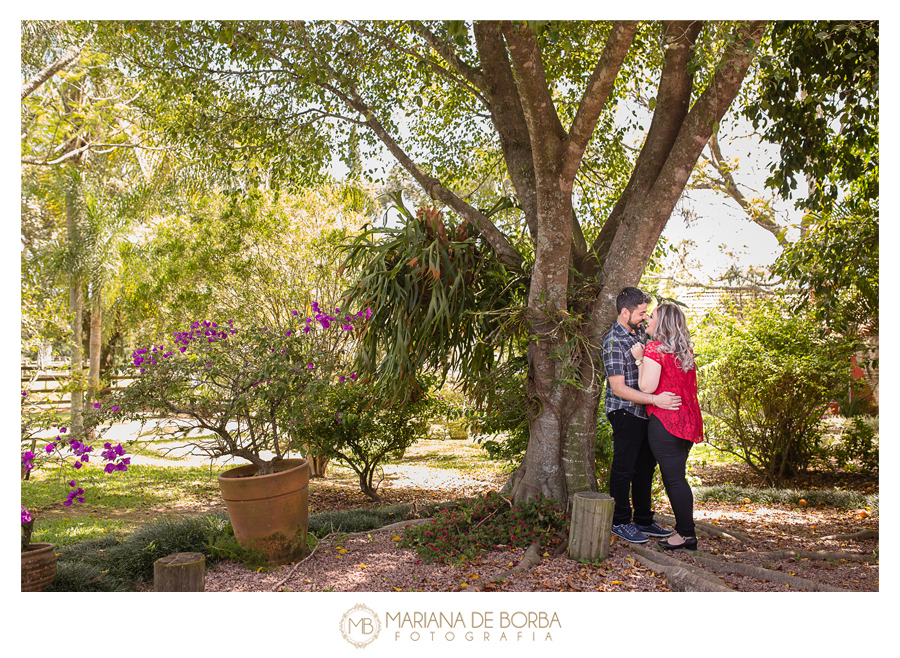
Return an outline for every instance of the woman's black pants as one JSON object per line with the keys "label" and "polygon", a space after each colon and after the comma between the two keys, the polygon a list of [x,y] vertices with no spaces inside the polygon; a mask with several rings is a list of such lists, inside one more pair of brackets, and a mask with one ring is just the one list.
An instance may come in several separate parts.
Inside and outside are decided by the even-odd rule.
{"label": "woman's black pants", "polygon": [[687,459],[694,442],[677,437],[668,432],[659,419],[651,414],[648,429],[648,439],[650,447],[659,466],[663,483],[676,520],[675,529],[681,537],[695,537],[696,533],[693,518],[693,495],[685,477]]}

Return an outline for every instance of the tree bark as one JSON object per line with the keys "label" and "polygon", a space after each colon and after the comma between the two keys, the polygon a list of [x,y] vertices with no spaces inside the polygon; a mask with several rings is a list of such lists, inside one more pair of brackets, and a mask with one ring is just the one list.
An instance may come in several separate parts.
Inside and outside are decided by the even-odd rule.
{"label": "tree bark", "polygon": [[[83,391],[81,384],[83,377],[83,337],[82,333],[83,311],[83,281],[78,271],[71,273],[69,292],[69,310],[72,315],[72,324],[70,378],[76,385],[71,392],[70,413],[70,424],[73,435],[77,436],[83,428]],[[66,219],[67,233],[70,249],[74,251],[77,240],[79,177],[74,164],[70,172],[66,194]]]}
{"label": "tree bark", "polygon": [[95,281],[91,302],[89,353],[88,399],[93,400],[97,397],[100,385],[100,362],[102,343],[102,305],[101,286]]}
{"label": "tree bark", "polygon": [[588,560],[605,559],[608,554],[612,523],[612,518],[615,500],[607,494],[582,492],[574,495],[568,544],[569,557],[575,560]]}
{"label": "tree bark", "polygon": [[176,553],[157,560],[154,564],[154,592],[203,592],[205,588],[205,556],[200,553]]}

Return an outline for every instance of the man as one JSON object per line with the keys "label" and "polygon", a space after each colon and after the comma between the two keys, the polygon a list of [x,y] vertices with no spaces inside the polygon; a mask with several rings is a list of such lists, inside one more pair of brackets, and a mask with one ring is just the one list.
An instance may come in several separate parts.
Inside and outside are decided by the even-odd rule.
{"label": "man", "polygon": [[[607,376],[605,409],[613,431],[613,458],[610,471],[609,492],[615,502],[612,533],[632,543],[647,543],[649,537],[667,537],[674,534],[654,523],[651,502],[652,477],[657,463],[649,446],[647,435],[649,420],[645,405],[650,404],[663,409],[677,410],[681,403],[681,398],[667,391],[657,395],[641,392],[638,387],[638,370],[631,349],[634,344],[645,341],[643,326],[651,297],[636,287],[625,287],[616,298],[617,319],[605,337],[603,344],[603,359]],[[635,511],[632,516],[632,499]]]}

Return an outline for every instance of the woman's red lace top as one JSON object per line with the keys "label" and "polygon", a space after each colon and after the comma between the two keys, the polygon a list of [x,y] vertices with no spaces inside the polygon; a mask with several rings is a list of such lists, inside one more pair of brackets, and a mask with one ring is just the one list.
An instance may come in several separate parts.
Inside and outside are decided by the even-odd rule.
{"label": "woman's red lace top", "polygon": [[646,407],[649,414],[657,417],[668,431],[675,436],[697,443],[703,441],[702,419],[699,407],[696,371],[696,366],[686,373],[677,365],[673,354],[659,352],[660,341],[651,341],[645,347],[643,356],[661,364],[661,370],[659,384],[654,393],[671,392],[681,397],[681,407],[677,410],[665,410],[652,405]]}

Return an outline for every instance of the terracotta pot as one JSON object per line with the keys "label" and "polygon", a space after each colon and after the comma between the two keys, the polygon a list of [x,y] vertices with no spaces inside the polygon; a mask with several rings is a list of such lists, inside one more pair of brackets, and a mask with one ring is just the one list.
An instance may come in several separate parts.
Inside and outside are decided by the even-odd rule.
{"label": "terracotta pot", "polygon": [[55,552],[56,546],[50,543],[30,543],[21,554],[21,591],[43,591],[53,582],[57,569],[57,560]]}
{"label": "terracotta pot", "polygon": [[242,545],[259,551],[273,564],[283,564],[294,560],[306,552],[306,535],[308,527],[308,495],[309,467],[306,459],[287,459],[276,464],[274,474],[259,476],[257,468],[252,465],[236,467],[219,475],[218,482],[237,541]]}

